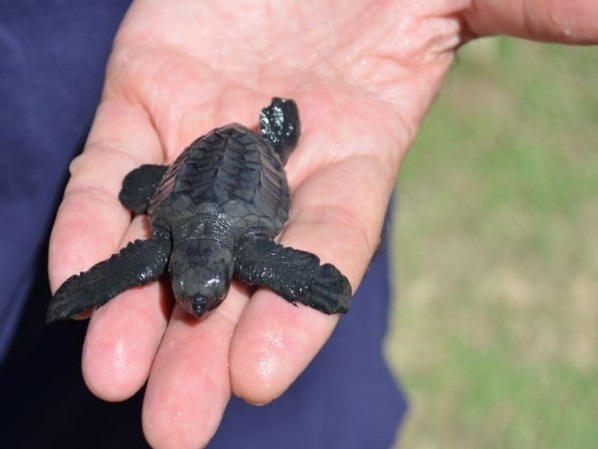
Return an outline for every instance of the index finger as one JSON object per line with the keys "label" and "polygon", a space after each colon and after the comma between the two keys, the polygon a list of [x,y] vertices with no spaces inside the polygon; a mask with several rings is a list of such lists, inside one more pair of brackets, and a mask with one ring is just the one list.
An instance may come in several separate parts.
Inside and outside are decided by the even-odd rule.
{"label": "index finger", "polygon": [[[147,228],[139,218],[131,224],[131,214],[119,203],[118,196],[123,179],[128,172],[144,163],[160,163],[163,159],[160,141],[145,111],[139,106],[120,101],[100,103],[84,152],[71,163],[71,176],[58,212],[50,240],[49,259],[49,273],[53,290],[68,277],[86,269],[114,253],[129,240],[146,237]],[[160,296],[157,284],[154,288],[124,292],[119,300],[108,306],[93,318],[86,337],[82,362],[85,381],[92,392],[105,400],[121,400],[133,394],[145,381],[165,325],[159,301],[139,301],[139,296]],[[144,320],[126,319],[136,313],[145,316]]]}
{"label": "index finger", "polygon": [[50,282],[54,290],[69,276],[89,268],[93,264],[107,257],[118,249],[122,238],[131,221],[130,213],[119,203],[118,196],[124,176],[131,170],[144,163],[162,161],[162,154],[160,142],[143,108],[120,101],[100,103],[84,151],[70,164],[71,177],[66,187],[63,199],[58,211],[50,240],[49,259]]}

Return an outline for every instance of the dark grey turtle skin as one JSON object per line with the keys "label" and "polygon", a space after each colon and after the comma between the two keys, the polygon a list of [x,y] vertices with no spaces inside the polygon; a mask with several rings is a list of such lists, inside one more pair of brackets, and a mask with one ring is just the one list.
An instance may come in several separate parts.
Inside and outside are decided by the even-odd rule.
{"label": "dark grey turtle skin", "polygon": [[158,278],[167,270],[175,299],[189,313],[198,317],[219,305],[227,294],[233,276],[250,285],[268,287],[292,303],[300,302],[328,314],[348,312],[352,296],[351,288],[346,278],[331,264],[320,265],[319,259],[313,254],[277,244],[273,239],[281,230],[288,217],[290,205],[289,191],[283,166],[299,140],[300,125],[297,107],[294,101],[274,98],[271,104],[261,111],[259,134],[239,124],[224,125],[199,138],[186,149],[172,165],[144,165],[132,171],[125,177],[119,199],[124,206],[138,214],[147,213],[152,229],[151,239],[131,242],[118,253],[64,282],[49,303],[47,321],[82,317],[128,288],[143,285]]}

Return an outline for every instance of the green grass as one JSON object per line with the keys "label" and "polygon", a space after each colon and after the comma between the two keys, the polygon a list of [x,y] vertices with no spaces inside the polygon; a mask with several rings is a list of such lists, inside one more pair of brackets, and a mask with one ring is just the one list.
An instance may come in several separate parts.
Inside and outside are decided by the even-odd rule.
{"label": "green grass", "polygon": [[440,96],[401,170],[394,243],[397,296],[385,353],[409,393],[412,408],[398,447],[410,449],[429,448],[592,448],[598,440],[598,194],[598,48],[577,48],[529,43],[502,38],[480,41],[462,50]]}

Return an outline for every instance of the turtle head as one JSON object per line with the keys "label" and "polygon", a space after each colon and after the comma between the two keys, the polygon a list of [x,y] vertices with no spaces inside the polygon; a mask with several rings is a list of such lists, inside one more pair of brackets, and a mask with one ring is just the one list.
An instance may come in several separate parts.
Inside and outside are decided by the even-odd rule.
{"label": "turtle head", "polygon": [[222,302],[229,290],[233,271],[233,259],[231,251],[227,248],[211,240],[198,239],[185,242],[174,248],[170,258],[169,269],[174,296],[178,303],[190,314],[198,317],[215,308]]}

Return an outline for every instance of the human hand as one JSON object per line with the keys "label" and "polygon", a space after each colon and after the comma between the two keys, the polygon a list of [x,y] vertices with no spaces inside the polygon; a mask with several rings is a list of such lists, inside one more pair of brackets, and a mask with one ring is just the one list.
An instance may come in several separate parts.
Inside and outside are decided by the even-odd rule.
{"label": "human hand", "polygon": [[[107,73],[105,91],[84,153],[73,162],[71,179],[57,217],[50,248],[50,274],[54,289],[72,274],[108,257],[131,239],[149,236],[143,218],[132,218],[116,199],[125,174],[143,163],[170,163],[191,140],[215,127],[235,121],[255,126],[259,110],[275,95],[293,98],[299,105],[304,134],[286,169],[293,194],[292,212],[280,242],[314,252],[326,262],[335,263],[356,288],[377,245],[383,218],[399,164],[452,60],[454,49],[472,33],[506,32],[523,35],[527,23],[513,2],[504,2],[508,15],[490,9],[492,2],[436,1],[417,5],[412,2],[358,2],[340,7],[322,2],[267,5],[236,1],[234,7],[201,5],[188,1],[136,0],[121,28]],[[249,300],[249,290],[235,283],[226,301],[201,323],[171,305],[159,283],[127,291],[93,314],[84,346],[83,371],[88,386],[97,396],[109,400],[125,400],[148,381],[143,413],[144,430],[153,447],[195,447],[206,444],[215,431],[231,392],[252,403],[265,403],[280,395],[307,365],[331,333],[337,320],[306,307],[293,308],[266,289],[256,291]],[[589,25],[572,24],[559,35],[567,40],[592,38]],[[555,39],[560,27],[549,28],[548,13],[545,25],[537,24],[529,36]]]}

